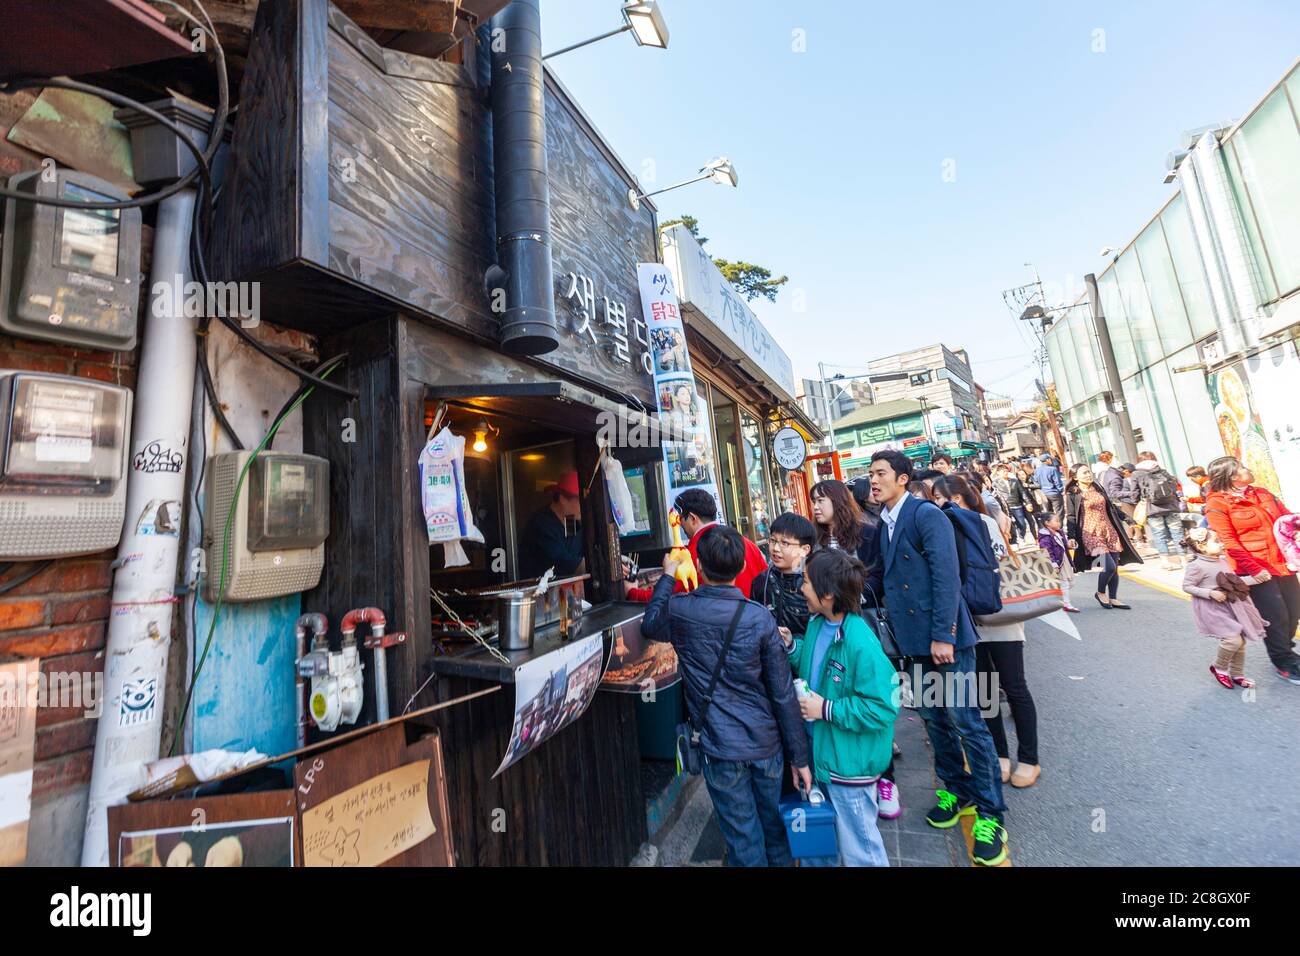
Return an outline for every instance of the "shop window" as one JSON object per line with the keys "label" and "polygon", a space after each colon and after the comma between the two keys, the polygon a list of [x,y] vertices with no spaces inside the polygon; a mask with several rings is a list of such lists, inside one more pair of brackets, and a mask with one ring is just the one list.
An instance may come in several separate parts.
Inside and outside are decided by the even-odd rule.
{"label": "shop window", "polygon": [[1122,378],[1133,374],[1139,366],[1134,348],[1134,343],[1121,297],[1115,268],[1111,268],[1097,278],[1100,302],[1115,353],[1119,373]]}
{"label": "shop window", "polygon": [[766,457],[762,430],[758,421],[742,409],[740,414],[742,445],[749,497],[749,508],[755,541],[761,545],[766,542],[771,520],[773,516],[771,500],[765,478],[765,463]]}
{"label": "shop window", "polygon": [[1184,197],[1180,193],[1170,203],[1160,216],[1182,298],[1195,341],[1214,332],[1217,326],[1203,262],[1197,247]]}
{"label": "shop window", "polygon": [[1229,141],[1229,168],[1246,227],[1264,280],[1266,300],[1270,300],[1300,287],[1300,129],[1287,96],[1286,86],[1275,90]]}
{"label": "shop window", "polygon": [[1134,350],[1139,367],[1147,367],[1163,358],[1163,351],[1148,297],[1145,279],[1134,247],[1130,247],[1119,259],[1114,270],[1117,277],[1119,293],[1123,303]]}
{"label": "shop window", "polygon": [[1166,352],[1182,348],[1191,343],[1192,335],[1173,264],[1160,220],[1156,219],[1143,232],[1136,241],[1136,250],[1162,348]]}

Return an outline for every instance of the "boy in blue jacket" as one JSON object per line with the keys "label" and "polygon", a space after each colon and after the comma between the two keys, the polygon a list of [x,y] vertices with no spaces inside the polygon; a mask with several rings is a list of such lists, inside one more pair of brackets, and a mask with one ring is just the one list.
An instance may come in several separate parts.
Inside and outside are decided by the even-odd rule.
{"label": "boy in blue jacket", "polygon": [[804,636],[786,643],[793,672],[807,681],[810,690],[799,702],[812,739],[813,778],[824,790],[836,811],[836,832],[843,866],[889,866],[888,859],[877,825],[877,782],[890,763],[899,701],[898,674],[864,619],[857,613],[866,570],[858,559],[836,549],[814,553],[805,567],[803,591],[812,619]]}

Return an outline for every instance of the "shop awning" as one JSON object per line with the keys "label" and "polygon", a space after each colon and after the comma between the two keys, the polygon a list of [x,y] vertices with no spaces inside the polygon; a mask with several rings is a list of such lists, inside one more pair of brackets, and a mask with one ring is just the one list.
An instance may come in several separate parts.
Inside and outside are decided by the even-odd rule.
{"label": "shop awning", "polygon": [[618,459],[625,463],[661,460],[664,454],[659,444],[642,447],[632,447],[636,442],[627,440],[639,428],[644,430],[657,414],[654,409],[638,408],[609,399],[569,382],[558,380],[540,382],[446,385],[428,386],[425,397],[432,402],[444,401],[490,414],[507,416],[547,427],[578,433],[605,433],[610,437]]}

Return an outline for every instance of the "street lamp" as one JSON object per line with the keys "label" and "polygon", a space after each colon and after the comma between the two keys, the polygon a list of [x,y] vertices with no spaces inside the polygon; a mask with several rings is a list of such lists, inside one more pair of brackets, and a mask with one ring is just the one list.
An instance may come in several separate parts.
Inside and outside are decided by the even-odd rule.
{"label": "street lamp", "polygon": [[738,176],[734,166],[727,157],[717,157],[701,168],[700,175],[668,187],[648,193],[641,194],[634,188],[628,190],[628,201],[634,211],[639,210],[641,200],[700,181],[708,180],[721,185],[738,187]]}
{"label": "street lamp", "polygon": [[616,29],[544,55],[542,59],[549,59],[576,49],[625,32],[631,32],[638,46],[648,46],[665,50],[668,45],[669,33],[659,4],[653,0],[640,1],[628,0],[622,4],[621,11],[625,25]]}

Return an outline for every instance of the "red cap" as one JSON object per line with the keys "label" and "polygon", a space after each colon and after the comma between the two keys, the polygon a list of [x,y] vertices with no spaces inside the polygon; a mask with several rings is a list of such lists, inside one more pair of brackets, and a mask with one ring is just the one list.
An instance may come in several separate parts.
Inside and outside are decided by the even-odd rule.
{"label": "red cap", "polygon": [[571,497],[580,497],[578,476],[576,471],[570,471],[561,475],[555,483],[547,487],[546,492],[552,494],[559,493]]}

